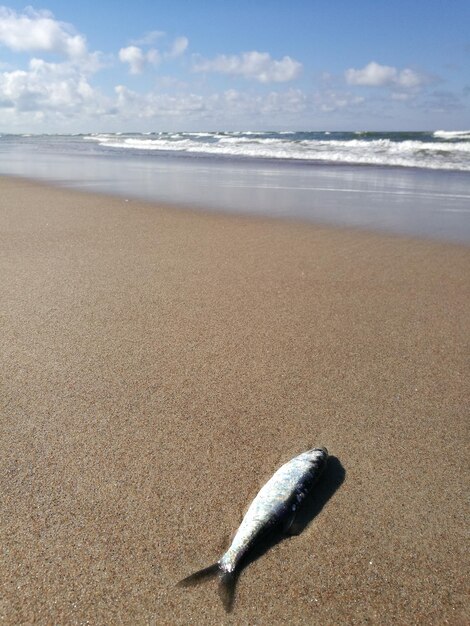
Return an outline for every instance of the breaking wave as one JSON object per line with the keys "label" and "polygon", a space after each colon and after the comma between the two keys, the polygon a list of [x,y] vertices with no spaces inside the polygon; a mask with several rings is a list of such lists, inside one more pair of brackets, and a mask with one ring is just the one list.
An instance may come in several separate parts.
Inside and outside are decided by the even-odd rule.
{"label": "breaking wave", "polygon": [[96,142],[102,147],[114,150],[123,149],[145,152],[150,151],[165,153],[182,153],[231,157],[243,157],[261,159],[274,159],[351,164],[380,165],[470,171],[470,131],[447,131],[440,130],[428,133],[389,133],[357,132],[353,133],[323,132],[253,132],[188,132],[132,134],[110,133],[83,136],[83,140]]}

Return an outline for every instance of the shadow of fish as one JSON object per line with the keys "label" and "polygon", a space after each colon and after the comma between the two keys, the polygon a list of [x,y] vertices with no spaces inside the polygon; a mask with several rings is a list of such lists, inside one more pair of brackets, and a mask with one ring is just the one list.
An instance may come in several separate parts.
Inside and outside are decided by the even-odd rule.
{"label": "shadow of fish", "polygon": [[297,456],[281,466],[261,489],[251,504],[229,548],[217,563],[198,571],[183,579],[178,584],[185,587],[192,586],[209,577],[219,574],[219,593],[225,608],[229,613],[232,607],[237,574],[241,561],[254,546],[272,532],[278,531],[288,534],[296,534],[295,519],[300,506],[310,492],[326,465],[328,457],[327,448],[314,448]]}

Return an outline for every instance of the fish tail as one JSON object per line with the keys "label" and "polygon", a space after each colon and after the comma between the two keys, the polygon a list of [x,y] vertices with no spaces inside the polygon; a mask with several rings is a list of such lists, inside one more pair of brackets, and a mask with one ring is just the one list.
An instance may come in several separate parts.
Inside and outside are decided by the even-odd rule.
{"label": "fish tail", "polygon": [[185,578],[178,582],[178,586],[185,587],[189,587],[193,586],[206,579],[214,576],[221,571],[219,563],[217,562],[207,567],[197,571]]}
{"label": "fish tail", "polygon": [[235,593],[236,579],[236,573],[222,570],[219,576],[219,589],[218,587],[219,594],[225,609],[227,613],[230,613],[233,607],[234,597]]}
{"label": "fish tail", "polygon": [[224,607],[227,613],[230,613],[233,607],[236,582],[236,574],[232,572],[226,571],[218,562],[195,572],[177,583],[178,587],[192,587],[205,580],[213,577],[217,575],[219,576],[219,586],[218,591]]}

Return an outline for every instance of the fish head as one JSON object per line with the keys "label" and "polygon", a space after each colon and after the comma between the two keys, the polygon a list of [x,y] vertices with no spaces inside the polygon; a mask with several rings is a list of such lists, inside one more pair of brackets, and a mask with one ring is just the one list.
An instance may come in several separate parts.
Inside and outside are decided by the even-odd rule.
{"label": "fish head", "polygon": [[326,447],[316,447],[318,448],[313,448],[309,450],[302,455],[314,466],[319,468],[323,468],[327,461],[329,455],[328,451]]}

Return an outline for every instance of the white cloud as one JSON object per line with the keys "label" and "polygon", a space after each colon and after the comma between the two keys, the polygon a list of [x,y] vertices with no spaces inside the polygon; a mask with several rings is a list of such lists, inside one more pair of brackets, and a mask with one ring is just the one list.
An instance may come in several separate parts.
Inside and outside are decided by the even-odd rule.
{"label": "white cloud", "polygon": [[256,80],[262,83],[277,82],[284,82],[292,80],[298,77],[302,69],[302,64],[286,55],[280,60],[272,59],[268,53],[263,53],[255,51],[251,51],[238,55],[226,56],[228,55],[220,55],[211,60],[202,59],[196,59],[193,66],[194,72],[216,72],[231,75],[237,75]]}
{"label": "white cloud", "polygon": [[397,72],[396,68],[388,66],[381,66],[375,62],[371,62],[362,69],[348,69],[345,74],[347,83],[353,85],[380,86],[393,83],[396,78]]}
{"label": "white cloud", "polygon": [[138,74],[142,72],[145,65],[145,56],[141,48],[134,46],[128,46],[130,47],[123,48],[119,50],[119,58],[121,62],[130,64],[130,74]]}
{"label": "white cloud", "polygon": [[[176,38],[167,52],[161,53],[156,48],[152,48],[146,51],[139,46],[133,45],[120,49],[118,54],[120,61],[129,65],[130,74],[141,74],[148,65],[158,65],[164,59],[170,59],[179,57],[183,55],[188,46],[189,42],[186,37],[182,36]],[[139,41],[146,42],[151,41],[158,37],[164,36],[164,32],[154,31],[145,36]]]}
{"label": "white cloud", "polygon": [[87,73],[95,72],[102,67],[102,54],[98,52],[90,53],[87,48],[86,38],[76,32],[72,25],[56,20],[51,12],[45,11],[36,11],[30,7],[20,14],[6,7],[0,7],[0,44],[15,52],[46,53],[52,53],[66,58],[68,62],[79,65],[82,72]]}
{"label": "white cloud", "polygon": [[353,109],[359,105],[363,104],[365,101],[364,97],[359,96],[346,92],[338,92],[331,90],[324,91],[319,91],[314,94],[313,101],[315,105],[321,112],[326,113],[334,112],[343,109]]}
{"label": "white cloud", "polygon": [[118,117],[124,122],[130,119],[134,121],[180,119],[187,123],[191,121],[206,123],[213,123],[215,119],[226,122],[241,120],[246,124],[247,120],[260,119],[270,120],[279,119],[286,115],[294,117],[306,109],[307,99],[304,93],[299,90],[289,90],[285,92],[271,92],[263,95],[247,93],[232,89],[224,92],[217,92],[205,96],[193,93],[175,94],[152,92],[142,94],[128,89],[124,85],[120,85],[115,88],[117,98],[116,109]]}
{"label": "white cloud", "polygon": [[263,98],[258,98],[256,105],[256,109],[263,114],[272,114],[276,115],[281,114],[298,114],[305,110],[307,101],[305,94],[301,90],[295,89],[290,89],[285,92],[271,92]]}
{"label": "white cloud", "polygon": [[44,11],[36,11],[31,8],[26,9],[24,13],[20,14],[6,7],[0,7],[0,43],[12,50],[18,52],[52,52],[71,58],[79,58],[87,55],[87,47],[85,38],[81,35],[76,33],[71,25],[55,20],[51,13]]}
{"label": "white cloud", "polygon": [[132,45],[141,46],[151,45],[155,43],[159,39],[165,36],[166,33],[163,31],[153,30],[155,31],[150,31],[144,34],[141,38],[134,40],[130,42]]}
{"label": "white cloud", "polygon": [[187,38],[183,36],[179,36],[174,40],[170,49],[165,55],[170,58],[175,58],[181,56],[186,50],[188,46],[189,42]]}
{"label": "white cloud", "polygon": [[188,115],[192,113],[202,113],[207,109],[207,104],[204,97],[196,94],[186,94],[177,96],[170,94],[162,94],[151,92],[143,94],[133,91],[123,85],[119,85],[114,89],[117,96],[116,108],[119,116],[124,120],[149,119],[161,117],[178,117]]}
{"label": "white cloud", "polygon": [[101,68],[101,53],[88,51],[85,37],[77,33],[72,26],[56,20],[51,13],[43,11],[39,12],[29,8],[20,14],[6,7],[0,7],[0,43],[15,52],[50,53],[63,57],[61,61],[51,62],[35,57],[30,58],[28,66],[24,69],[12,69],[11,67],[0,73],[0,103],[3,113],[13,124],[41,122],[47,119],[52,119],[56,122],[81,116],[96,116],[106,109],[105,98],[89,84],[89,75]]}
{"label": "white cloud", "polygon": [[153,65],[157,65],[159,64],[161,60],[161,56],[158,50],[153,48],[149,50],[148,50],[146,54],[146,58],[147,62]]}
{"label": "white cloud", "polygon": [[95,115],[102,109],[103,99],[91,86],[86,78],[72,63],[48,63],[43,60],[34,58],[30,61],[28,70],[17,70],[0,74],[0,97],[2,101],[2,106],[14,113],[34,112],[51,113],[57,117],[66,117],[91,113]]}
{"label": "white cloud", "polygon": [[406,89],[416,88],[428,82],[428,78],[424,75],[417,72],[409,68],[405,68],[400,70],[392,66],[381,65],[373,61],[361,69],[356,69],[352,68],[345,71],[346,82],[351,85],[370,86],[397,86]]}
{"label": "white cloud", "polygon": [[426,76],[419,74],[413,70],[408,68],[405,68],[398,73],[397,79],[397,83],[400,87],[407,88],[411,88],[418,87],[429,81]]}
{"label": "white cloud", "polygon": [[157,65],[161,59],[159,52],[155,49],[150,49],[149,51],[145,52],[139,47],[133,45],[119,50],[119,58],[121,62],[129,64],[130,72],[132,74],[138,74],[142,73],[146,65],[149,64]]}
{"label": "white cloud", "polygon": [[410,99],[410,95],[409,93],[399,92],[393,92],[391,95],[391,99],[397,101],[406,101]]}

